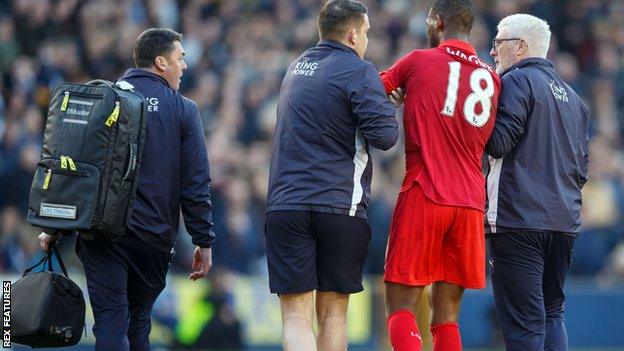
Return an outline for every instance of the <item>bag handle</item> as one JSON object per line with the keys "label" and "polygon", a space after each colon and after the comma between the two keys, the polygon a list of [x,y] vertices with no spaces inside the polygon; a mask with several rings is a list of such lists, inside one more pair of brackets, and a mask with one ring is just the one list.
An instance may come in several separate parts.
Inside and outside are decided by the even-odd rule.
{"label": "bag handle", "polygon": [[[31,272],[33,269],[37,267],[43,263],[45,264],[49,257],[49,255],[47,252],[46,255],[37,263],[29,268],[25,270],[22,276],[24,276]],[[51,264],[50,262],[49,265]],[[51,271],[51,268],[50,269]]]}
{"label": "bag handle", "polygon": [[26,276],[29,273],[35,268],[42,264],[47,263],[48,267],[47,270],[53,272],[52,257],[53,253],[55,255],[63,273],[67,278],[69,278],[68,274],[57,247],[55,243],[52,247],[52,251],[48,251],[44,257],[37,263],[31,267],[25,270],[22,276]]}
{"label": "bag handle", "polygon": [[[59,251],[57,245],[53,245],[53,250],[52,250],[57,259],[58,262],[64,275],[69,279],[69,277],[67,271],[63,262]],[[50,261],[49,259],[50,265],[50,271],[52,271],[51,266],[52,260],[50,254]]]}
{"label": "bag handle", "polygon": [[93,85],[97,86],[100,85],[104,85],[109,86],[109,87],[113,85],[113,83],[109,81],[101,79],[95,79],[86,83],[86,85]]}

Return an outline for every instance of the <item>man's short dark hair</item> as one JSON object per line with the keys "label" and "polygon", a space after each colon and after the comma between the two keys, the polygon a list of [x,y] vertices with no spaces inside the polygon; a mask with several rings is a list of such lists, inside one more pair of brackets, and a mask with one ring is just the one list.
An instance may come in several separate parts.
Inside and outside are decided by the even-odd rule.
{"label": "man's short dark hair", "polygon": [[317,21],[319,33],[321,39],[340,39],[343,37],[350,26],[355,25],[358,29],[362,24],[364,20],[363,15],[367,14],[367,9],[365,5],[355,0],[329,0],[322,8]]}
{"label": "man's short dark hair", "polygon": [[431,8],[431,13],[433,16],[438,15],[442,18],[446,26],[446,31],[465,33],[469,33],[473,25],[476,12],[476,7],[472,0],[435,0]]}
{"label": "man's short dark hair", "polygon": [[182,34],[176,32],[170,29],[164,28],[150,28],[140,34],[137,39],[134,51],[134,60],[136,68],[151,68],[155,61],[155,58],[159,56],[168,56],[174,49],[174,42],[182,40]]}

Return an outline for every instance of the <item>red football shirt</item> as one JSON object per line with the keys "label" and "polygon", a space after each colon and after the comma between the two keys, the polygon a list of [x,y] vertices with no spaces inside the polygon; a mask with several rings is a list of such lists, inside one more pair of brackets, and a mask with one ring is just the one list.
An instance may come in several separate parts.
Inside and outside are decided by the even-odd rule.
{"label": "red football shirt", "polygon": [[418,182],[427,197],[438,204],[467,207],[483,211],[485,204],[485,184],[481,161],[485,145],[493,129],[500,90],[500,79],[493,69],[479,59],[470,43],[458,40],[446,40],[436,48],[424,50],[415,50],[400,59],[389,69],[380,74],[387,93],[401,86],[406,93],[404,115],[406,162],[406,173],[402,190],[409,188],[414,181]]}

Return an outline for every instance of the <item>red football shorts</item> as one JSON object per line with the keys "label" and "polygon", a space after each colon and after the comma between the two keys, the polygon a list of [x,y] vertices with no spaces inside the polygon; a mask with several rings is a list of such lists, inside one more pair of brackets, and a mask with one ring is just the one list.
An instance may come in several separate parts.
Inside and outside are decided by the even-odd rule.
{"label": "red football shorts", "polygon": [[442,205],[435,203],[426,197],[418,183],[414,182],[411,187],[399,193],[391,224],[386,256],[384,281],[413,286],[425,286],[438,281],[442,281],[473,289],[485,288],[485,250],[484,217],[483,212],[471,208]]}

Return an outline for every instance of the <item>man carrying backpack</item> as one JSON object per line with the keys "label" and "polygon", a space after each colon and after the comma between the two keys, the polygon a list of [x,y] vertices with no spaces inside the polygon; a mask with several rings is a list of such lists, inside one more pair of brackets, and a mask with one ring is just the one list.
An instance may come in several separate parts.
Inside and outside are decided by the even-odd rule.
{"label": "man carrying backpack", "polygon": [[[212,264],[211,246],[214,240],[208,157],[203,130],[197,105],[177,92],[183,72],[187,67],[184,61],[185,52],[181,44],[182,35],[169,29],[151,28],[138,35],[134,53],[135,69],[131,69],[120,79],[144,96],[147,104],[147,124],[144,148],[138,181],[136,197],[124,236],[114,242],[97,235],[91,240],[81,236],[77,239],[76,251],[84,266],[90,300],[95,320],[93,329],[96,339],[96,350],[149,350],[150,315],[153,304],[165,286],[165,280],[177,234],[180,208],[184,217],[186,228],[196,246],[190,279],[195,280],[206,275]],[[47,250],[59,237],[60,233],[42,233],[39,237],[42,249]]]}

